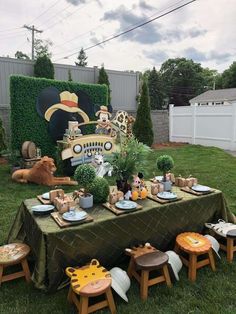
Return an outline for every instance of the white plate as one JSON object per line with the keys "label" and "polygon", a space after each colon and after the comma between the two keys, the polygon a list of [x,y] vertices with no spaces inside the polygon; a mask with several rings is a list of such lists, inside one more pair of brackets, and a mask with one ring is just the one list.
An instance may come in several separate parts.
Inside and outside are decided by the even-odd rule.
{"label": "white plate", "polygon": [[116,202],[115,205],[117,208],[122,209],[135,209],[137,207],[137,203],[136,203],[132,201],[126,200],[121,200],[123,201]]}
{"label": "white plate", "polygon": [[157,198],[158,197],[162,199],[170,200],[178,198],[176,197],[178,196],[174,193],[170,192],[163,191],[165,192],[161,192],[157,194]]}
{"label": "white plate", "polygon": [[163,180],[163,176],[155,176],[155,178],[154,179],[160,182],[164,181]]}
{"label": "white plate", "polygon": [[65,212],[62,216],[64,220],[72,222],[77,221],[83,220],[87,217],[87,213],[84,211],[75,211],[75,213]]}
{"label": "white plate", "polygon": [[50,198],[49,192],[45,192],[47,193],[42,194],[42,198],[46,200],[49,200]]}
{"label": "white plate", "polygon": [[35,205],[37,206],[32,206],[31,208],[33,212],[38,213],[44,213],[46,212],[51,211],[55,208],[54,207],[53,205]]}
{"label": "white plate", "polygon": [[208,192],[212,189],[210,187],[201,185],[194,185],[192,186],[192,190],[193,190],[197,192]]}

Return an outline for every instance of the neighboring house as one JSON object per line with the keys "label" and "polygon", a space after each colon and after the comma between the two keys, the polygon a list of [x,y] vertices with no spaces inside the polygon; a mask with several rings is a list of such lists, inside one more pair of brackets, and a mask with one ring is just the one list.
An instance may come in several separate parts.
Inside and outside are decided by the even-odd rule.
{"label": "neighboring house", "polygon": [[226,89],[210,90],[209,90],[189,100],[191,106],[192,105],[218,105],[228,105],[234,102],[236,102],[236,88],[230,88]]}

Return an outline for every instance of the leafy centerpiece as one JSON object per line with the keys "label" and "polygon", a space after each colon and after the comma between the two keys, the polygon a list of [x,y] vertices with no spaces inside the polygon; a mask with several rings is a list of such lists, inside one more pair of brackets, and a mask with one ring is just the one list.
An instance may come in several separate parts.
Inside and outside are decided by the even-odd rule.
{"label": "leafy centerpiece", "polygon": [[174,162],[171,156],[167,155],[163,155],[157,158],[157,167],[163,174],[163,178],[162,182],[164,186],[164,190],[166,191],[170,191],[171,189],[171,181],[167,180],[167,176],[166,175],[174,166]]}

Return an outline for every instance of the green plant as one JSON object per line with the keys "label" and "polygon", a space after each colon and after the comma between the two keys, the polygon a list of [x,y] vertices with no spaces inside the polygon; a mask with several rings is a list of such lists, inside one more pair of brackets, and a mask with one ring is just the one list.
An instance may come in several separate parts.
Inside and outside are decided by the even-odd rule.
{"label": "green plant", "polygon": [[89,187],[89,192],[93,195],[93,199],[94,203],[102,203],[106,202],[107,198],[109,194],[109,185],[106,179],[101,177],[96,177]]}
{"label": "green plant", "polygon": [[52,79],[54,79],[54,67],[49,57],[45,55],[38,57],[34,65],[34,76],[37,77]]}
{"label": "green plant", "polygon": [[121,144],[120,151],[114,152],[108,159],[113,167],[113,173],[117,178],[119,180],[126,181],[130,179],[133,174],[140,172],[145,172],[145,170],[148,160],[147,158],[151,150],[148,146],[140,142],[133,137],[126,142]]}
{"label": "green plant", "polygon": [[171,170],[174,166],[174,162],[171,156],[167,155],[163,155],[157,158],[157,167],[163,174],[163,180],[165,183],[166,179],[166,173]]}
{"label": "green plant", "polygon": [[71,69],[69,69],[68,72],[68,81],[73,81],[71,71]]}
{"label": "green plant", "polygon": [[76,66],[80,66],[84,67],[87,66],[87,57],[85,52],[83,48],[82,47],[77,58],[79,62],[75,62]]}
{"label": "green plant", "polygon": [[153,137],[154,137],[151,117],[149,100],[148,91],[148,87],[146,81],[144,81],[142,86],[142,90],[140,99],[137,112],[136,119],[133,126],[133,131],[136,138],[141,142],[149,146],[151,146],[153,142]]}
{"label": "green plant", "polygon": [[111,102],[111,95],[110,84],[109,79],[107,73],[104,68],[104,67],[103,65],[99,71],[98,84],[105,84],[107,86],[108,90],[108,104],[112,103]]}
{"label": "green plant", "polygon": [[9,154],[8,155],[7,159],[9,163],[12,167],[15,167],[22,166],[22,160],[21,155],[19,150],[11,150]]}
{"label": "green plant", "polygon": [[5,130],[2,123],[2,121],[0,118],[0,154],[1,152],[1,151],[5,150],[7,146],[6,145],[6,139]]}
{"label": "green plant", "polygon": [[94,180],[96,176],[95,168],[91,165],[87,164],[83,164],[83,165],[78,166],[75,171],[74,177],[77,182],[78,180],[79,185],[81,185],[84,189],[84,195],[86,196],[89,192],[89,187],[92,183]]}
{"label": "green plant", "polygon": [[96,84],[86,84],[73,82],[52,80],[43,78],[37,78],[21,76],[11,76],[10,81],[11,120],[11,130],[12,134],[11,139],[12,149],[21,149],[21,146],[24,141],[29,140],[33,141],[42,151],[42,155],[54,156],[55,152],[55,146],[48,132],[48,122],[39,116],[36,110],[36,101],[39,94],[44,88],[52,86],[57,88],[60,93],[64,91],[77,92],[81,90],[87,93],[90,98],[92,103],[101,105],[106,104],[107,98],[107,88],[108,87]]}

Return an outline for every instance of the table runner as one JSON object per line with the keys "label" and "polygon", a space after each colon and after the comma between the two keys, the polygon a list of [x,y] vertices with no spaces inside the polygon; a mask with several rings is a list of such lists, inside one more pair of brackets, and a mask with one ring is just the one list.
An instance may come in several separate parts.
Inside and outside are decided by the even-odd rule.
{"label": "table runner", "polygon": [[67,266],[82,266],[93,258],[98,259],[102,265],[109,268],[119,264],[127,258],[124,253],[124,248],[143,243],[148,242],[162,250],[173,249],[175,238],[179,233],[186,231],[202,232],[205,222],[213,222],[220,218],[233,222],[234,216],[228,209],[222,192],[217,190],[214,193],[202,196],[195,196],[181,191],[176,186],[172,190],[184,199],[180,201],[162,205],[149,199],[138,201],[143,206],[143,210],[119,216],[115,215],[100,205],[88,210],[89,214],[94,217],[94,222],[64,229],[60,229],[50,216],[33,216],[31,206],[39,204],[37,199],[26,200],[21,204],[9,234],[8,242],[24,242],[30,245],[35,263],[32,278],[37,288],[49,291],[54,291],[63,287],[68,281],[64,271]]}

